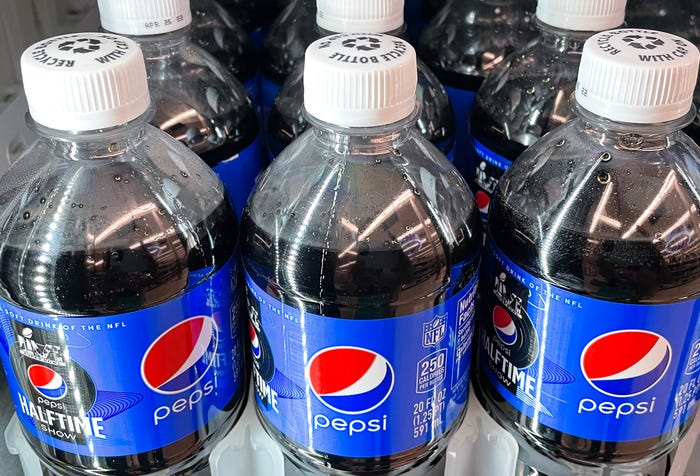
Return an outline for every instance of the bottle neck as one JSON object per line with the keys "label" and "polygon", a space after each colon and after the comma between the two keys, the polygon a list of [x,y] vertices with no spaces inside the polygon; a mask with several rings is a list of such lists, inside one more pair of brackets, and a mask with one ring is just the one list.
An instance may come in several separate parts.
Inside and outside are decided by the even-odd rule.
{"label": "bottle neck", "polygon": [[374,156],[392,153],[400,156],[399,147],[407,140],[415,122],[418,111],[418,107],[411,115],[399,121],[386,125],[370,127],[343,127],[321,121],[307,114],[308,121],[314,126],[313,130],[314,138],[325,147],[333,149],[337,154],[357,156]]}
{"label": "bottle neck", "polygon": [[598,32],[596,31],[578,31],[558,28],[543,22],[535,17],[536,24],[539,30],[540,43],[546,47],[559,52],[581,53],[586,40]]}
{"label": "bottle neck", "polygon": [[[399,28],[394,30],[383,32],[375,32],[396,37],[403,39],[406,39],[407,29],[406,23],[403,23]],[[319,33],[321,37],[328,36],[345,33],[343,32],[336,32],[324,29],[316,23],[316,28]],[[375,33],[373,32],[364,32],[367,33]]]}
{"label": "bottle neck", "polygon": [[693,121],[696,115],[696,107],[691,105],[690,110],[683,116],[667,122],[638,124],[613,121],[598,115],[580,106],[572,95],[572,113],[584,121],[583,126],[586,134],[597,142],[607,145],[619,150],[648,151],[660,150],[668,147],[670,135],[683,129]]}
{"label": "bottle neck", "polygon": [[123,35],[133,40],[138,44],[142,51],[145,59],[150,60],[168,56],[174,51],[188,46],[192,43],[190,39],[191,25],[187,26],[171,32],[155,35],[147,35],[131,36]]}
{"label": "bottle neck", "polygon": [[149,122],[154,115],[155,110],[152,105],[146,112],[129,122],[111,128],[92,131],[67,131],[52,129],[36,123],[28,113],[26,119],[29,128],[47,141],[56,156],[76,161],[103,159],[113,159],[123,154],[128,150],[137,146],[144,140]]}

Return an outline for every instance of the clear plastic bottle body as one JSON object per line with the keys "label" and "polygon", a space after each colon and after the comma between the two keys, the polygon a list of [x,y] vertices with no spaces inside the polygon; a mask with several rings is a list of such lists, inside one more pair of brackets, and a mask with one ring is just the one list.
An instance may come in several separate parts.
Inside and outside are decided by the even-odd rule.
{"label": "clear plastic bottle body", "polygon": [[[640,318],[640,312],[653,312],[654,307],[696,300],[700,295],[700,268],[697,255],[700,220],[696,211],[700,205],[697,192],[700,186],[699,149],[680,129],[691,120],[691,115],[671,123],[644,125],[613,123],[579,108],[578,115],[528,149],[503,176],[497,187],[488,220],[487,237],[491,247],[529,275],[551,286],[554,294],[560,289],[578,296],[590,306],[590,302],[614,303],[619,312],[630,312],[623,326],[644,328],[652,322]],[[621,436],[604,440],[584,437],[542,424],[512,406],[487,375],[491,355],[482,350],[476,353],[475,389],[491,415],[504,426],[522,434],[531,445],[554,458],[560,457],[583,464],[605,466],[656,458],[673,448],[694,419],[693,408],[673,417],[675,388],[666,379],[664,386],[637,398],[670,398],[669,406],[658,410],[665,418],[663,434],[637,439],[630,437],[649,423],[643,410],[634,415],[635,421],[614,419],[604,424],[597,420],[597,432]],[[546,337],[563,315],[549,315],[550,322],[537,324],[542,356],[548,347],[577,352],[581,339],[574,325],[596,330],[606,326],[605,319],[617,319],[613,312],[604,319],[583,313],[574,316],[570,334]],[[481,341],[489,333],[490,307],[499,305],[492,282],[482,288],[482,301],[478,322]],[[675,323],[691,341],[699,328],[697,318],[677,315]],[[569,401],[553,411],[563,421],[571,414],[568,408],[577,403]],[[670,377],[676,386],[684,377],[682,369]],[[634,399],[606,397],[616,406]],[[683,346],[675,345],[672,352],[685,353]],[[579,357],[582,370],[573,370],[586,373],[583,357]],[[543,386],[539,399],[553,387]],[[632,430],[622,438],[622,427]],[[484,283],[493,276],[481,275]]]}
{"label": "clear plastic bottle body", "polygon": [[193,150],[218,174],[231,194],[239,214],[243,208],[257,176],[266,166],[267,162],[259,135],[257,116],[248,93],[241,83],[210,55],[189,40],[190,32],[186,29],[163,35],[132,37],[142,49],[145,58],[150,92],[156,106],[156,113],[152,123]]}
{"label": "clear plastic bottle body", "polygon": [[485,220],[490,198],[501,175],[521,153],[548,132],[562,125],[568,118],[571,110],[570,97],[574,90],[583,44],[595,32],[579,32],[557,29],[539,22],[540,35],[524,48],[509,55],[491,74],[484,82],[476,97],[474,106],[469,119],[470,146],[467,179],[477,197],[477,202]]}
{"label": "clear plastic bottle body", "polygon": [[214,0],[192,0],[191,4],[192,12],[191,37],[193,42],[210,53],[236,77],[240,82],[244,84],[255,104],[257,104],[258,88],[257,69],[258,71],[257,55],[252,42],[240,24],[236,22],[223,7]]}
{"label": "clear plastic bottle body", "polygon": [[457,141],[455,155],[455,165],[466,178],[468,170],[467,162],[470,157],[468,135],[468,121],[476,93],[487,75],[512,52],[523,47],[535,34],[530,27],[523,2],[515,0],[452,0],[433,18],[421,36],[417,52],[443,83],[452,103],[456,121]]}
{"label": "clear plastic bottle body", "polygon": [[[418,60],[418,75],[417,96],[421,106],[416,126],[423,136],[430,141],[451,160],[454,153],[455,135],[455,120],[448,96],[437,78],[422,61]],[[275,157],[304,131],[309,127],[304,108],[303,93],[303,59],[294,69],[282,86],[269,114],[267,125],[267,139],[271,160]],[[406,32],[405,27],[398,31],[387,33],[393,36],[402,37]],[[333,35],[332,32],[320,30],[323,36]]]}
{"label": "clear plastic bottle body", "polygon": [[[290,308],[323,317],[324,325],[357,325],[365,329],[374,323],[434,308],[475,278],[480,256],[480,221],[471,194],[454,168],[412,128],[413,118],[386,127],[343,129],[320,123],[303,134],[277,158],[262,177],[244,213],[242,224],[243,261],[250,285],[251,281]],[[301,444],[276,427],[259,405],[258,410],[264,427],[300,467],[337,474],[362,473],[398,474],[412,466],[430,465],[447,444],[447,436],[457,423],[434,435],[429,442],[397,454],[381,454],[382,434],[376,436],[372,457],[353,457],[318,450],[318,440],[312,445]],[[295,349],[293,344],[274,357],[275,367],[289,376],[289,363],[312,349]],[[412,360],[412,344],[402,343],[405,336],[386,334],[387,347],[404,346],[405,359]],[[311,342],[320,329],[309,326],[295,342]],[[412,398],[391,393],[390,401]],[[353,445],[351,439],[338,435],[346,447]],[[286,414],[286,418],[308,418],[304,409],[301,416]],[[420,254],[411,251],[421,241]],[[249,312],[254,299],[249,293]],[[314,432],[310,424],[303,432]]]}
{"label": "clear plastic bottle body", "polygon": [[316,26],[316,7],[315,0],[293,0],[282,12],[273,23],[263,43],[263,52],[261,62],[261,69],[260,88],[263,120],[265,124],[274,100],[287,77],[303,58],[306,48],[321,35]]}
{"label": "clear plastic bottle body", "polygon": [[[220,181],[202,161],[190,159],[190,152],[147,123],[149,113],[124,126],[93,133],[61,133],[36,126],[42,137],[14,164],[0,182],[0,225],[2,239],[0,246],[0,299],[26,312],[56,317],[64,326],[90,326],[96,319],[110,316],[128,321],[130,313],[144,313],[191,294],[227,266],[237,254],[237,217]],[[209,450],[229,430],[243,410],[248,385],[241,354],[235,355],[242,380],[236,392],[227,397],[228,404],[178,441],[149,451],[107,456],[85,455],[77,444],[75,452],[63,450],[23,429],[39,456],[55,471],[77,474],[143,474],[165,468],[183,469],[205,466]],[[137,350],[123,347],[115,348],[93,347],[93,359],[108,373],[90,377],[114,380],[106,390],[113,390],[124,370],[122,359],[105,358]],[[91,402],[90,389],[72,381],[72,373],[86,367],[71,360],[72,396],[55,402],[68,409],[70,401]],[[12,337],[4,323],[3,351],[9,353],[18,380]],[[148,425],[134,420],[129,429],[135,443]],[[43,426],[58,428],[58,423],[42,416]],[[71,341],[63,351],[72,359],[75,342]],[[242,341],[240,335],[230,344],[240,352]],[[8,378],[13,370],[5,365]],[[143,334],[150,323],[144,323]]]}
{"label": "clear plastic bottle body", "polygon": [[688,12],[683,0],[628,0],[626,8],[625,22],[629,28],[645,28],[672,33],[680,36],[685,37],[681,32],[686,31],[688,22]]}

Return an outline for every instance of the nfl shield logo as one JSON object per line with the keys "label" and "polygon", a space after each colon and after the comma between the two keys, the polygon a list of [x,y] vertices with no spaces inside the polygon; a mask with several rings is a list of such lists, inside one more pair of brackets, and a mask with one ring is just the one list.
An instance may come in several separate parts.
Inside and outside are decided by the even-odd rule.
{"label": "nfl shield logo", "polygon": [[423,347],[431,347],[437,344],[445,337],[447,320],[448,314],[446,313],[442,315],[436,315],[432,321],[423,324]]}

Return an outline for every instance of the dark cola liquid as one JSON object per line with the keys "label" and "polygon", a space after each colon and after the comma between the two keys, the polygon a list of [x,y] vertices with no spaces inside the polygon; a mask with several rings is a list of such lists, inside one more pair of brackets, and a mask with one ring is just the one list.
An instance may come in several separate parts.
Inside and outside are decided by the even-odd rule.
{"label": "dark cola liquid", "polygon": [[[499,199],[493,201],[488,224],[488,233],[502,252],[529,273],[543,280],[554,281],[537,270],[547,269],[556,271],[556,284],[572,292],[593,298],[611,300],[628,303],[663,303],[673,301],[673,296],[691,296],[697,293],[697,280],[700,258],[697,247],[689,246],[671,257],[662,255],[660,247],[652,241],[653,235],[645,239],[628,240],[612,239],[591,240],[589,234],[563,228],[559,230],[548,253],[540,253],[535,242],[528,238],[532,225],[531,218],[504,206]],[[659,453],[669,442],[683,434],[693,420],[692,415],[671,434],[633,442],[614,442],[590,440],[566,434],[536,422],[510,405],[490,383],[489,379],[480,372],[479,352],[473,368],[478,383],[475,387],[480,401],[497,420],[517,427],[530,444],[552,456],[590,464],[621,463],[636,461]]]}
{"label": "dark cola liquid", "polygon": [[[257,226],[249,215],[245,214],[242,223],[242,252],[246,258],[246,272],[263,289],[273,290],[276,299],[309,313],[349,319],[389,318],[407,314],[400,307],[408,305],[415,312],[432,308],[447,299],[466,285],[477,270],[479,259],[480,223],[478,213],[473,213],[465,227],[455,231],[455,235],[467,237],[456,246],[433,234],[435,243],[424,244],[425,253],[418,253],[408,256],[399,245],[383,244],[384,238],[399,235],[405,226],[397,214],[387,217],[379,227],[377,242],[360,244],[357,255],[344,254],[338,250],[289,241],[286,237],[295,235],[294,230],[280,231],[278,238]],[[311,448],[300,447],[267,422],[265,418],[260,418],[267,432],[282,443],[282,448],[295,454],[297,458],[312,462],[316,469],[330,466],[336,470],[386,475],[402,473],[407,466],[416,467],[427,465],[425,470],[435,464],[433,448],[419,447],[399,454],[362,458],[338,456],[315,451]],[[422,207],[422,215],[416,215],[415,222],[436,224],[427,207]],[[456,265],[461,271],[457,280],[449,287],[444,286],[444,280]],[[274,271],[294,268],[294,273]],[[366,305],[362,307],[357,306],[358,299]],[[290,294],[289,289],[295,289],[298,293]],[[444,433],[440,438],[448,438]]]}
{"label": "dark cola liquid", "polygon": [[[508,160],[512,163],[527,147],[519,142],[509,139],[502,124],[495,120],[479,105],[477,100],[472,110],[469,122],[470,136],[489,150]],[[467,176],[470,187],[475,194],[479,192],[491,195],[505,170],[498,167],[482,159],[472,150],[472,159],[473,168]]]}
{"label": "dark cola liquid", "polygon": [[[200,247],[188,250],[190,239],[175,226],[157,242],[161,252],[155,253],[149,247],[107,248],[65,251],[51,258],[53,265],[47,274],[45,284],[50,291],[42,294],[35,288],[34,273],[24,273],[16,267],[4,266],[0,269],[0,285],[7,293],[6,298],[24,308],[41,312],[46,302],[39,297],[49,295],[53,313],[79,315],[71,318],[86,323],[90,316],[103,316],[144,309],[160,304],[203,277],[229,260],[235,251],[237,240],[236,216],[228,200],[223,200],[210,214],[194,226],[193,232]],[[27,431],[23,434],[42,458],[51,457],[50,465],[69,474],[102,475],[143,475],[195,459],[213,437],[225,434],[228,427],[232,426],[244,403],[247,387],[243,384],[223,410],[205,425],[183,439],[159,449],[134,455],[113,457],[84,456],[59,450],[37,439]],[[24,263],[25,269],[32,269],[40,263],[41,248],[4,246],[0,250],[0,263]],[[120,349],[106,349],[101,358],[115,358]],[[153,226],[164,226],[168,217],[163,217],[163,223],[148,223]],[[94,394],[94,389],[85,388],[83,394]],[[74,370],[81,370],[77,364],[71,363]]]}

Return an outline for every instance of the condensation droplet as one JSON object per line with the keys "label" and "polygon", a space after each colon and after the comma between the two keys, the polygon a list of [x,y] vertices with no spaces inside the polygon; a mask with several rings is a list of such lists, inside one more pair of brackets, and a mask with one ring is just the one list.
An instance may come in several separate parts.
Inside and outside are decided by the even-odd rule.
{"label": "condensation droplet", "polygon": [[121,175],[117,174],[116,173],[113,177],[114,180],[118,182],[121,181]]}
{"label": "condensation droplet", "polygon": [[23,217],[26,221],[27,220],[29,219],[31,215],[30,212],[26,211],[27,212],[24,212]]}

